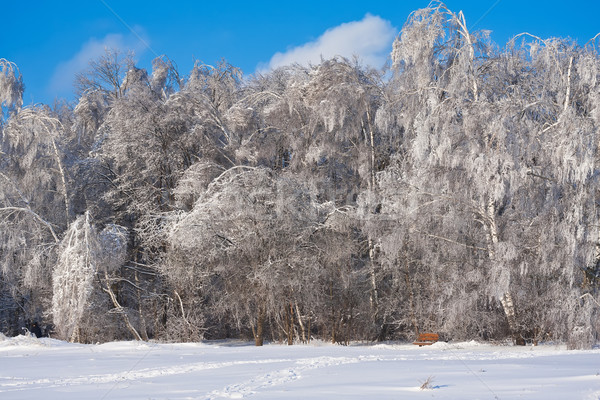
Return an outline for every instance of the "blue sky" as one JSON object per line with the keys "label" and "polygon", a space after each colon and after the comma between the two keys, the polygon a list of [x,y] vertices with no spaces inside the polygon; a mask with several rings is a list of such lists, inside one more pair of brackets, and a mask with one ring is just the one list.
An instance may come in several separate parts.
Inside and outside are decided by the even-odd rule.
{"label": "blue sky", "polygon": [[[393,38],[397,35],[411,11],[427,6],[429,1],[328,0],[291,2],[281,1],[152,1],[101,0],[55,1],[35,0],[31,2],[7,1],[2,6],[2,34],[0,38],[0,57],[15,62],[20,68],[26,87],[24,103],[51,103],[56,96],[73,100],[72,84],[75,73],[85,68],[89,59],[99,56],[105,46],[135,50],[139,66],[149,68],[151,59],[163,53],[178,64],[180,74],[187,75],[196,59],[211,65],[224,58],[248,74],[292,61],[305,62],[322,54],[359,55],[366,63],[380,64],[390,51]],[[514,35],[525,31],[544,38],[553,36],[573,38],[582,44],[600,32],[600,3],[596,0],[547,1],[485,0],[472,1],[448,0],[445,4],[454,12],[463,11],[470,29],[491,29],[493,41],[502,45]]]}

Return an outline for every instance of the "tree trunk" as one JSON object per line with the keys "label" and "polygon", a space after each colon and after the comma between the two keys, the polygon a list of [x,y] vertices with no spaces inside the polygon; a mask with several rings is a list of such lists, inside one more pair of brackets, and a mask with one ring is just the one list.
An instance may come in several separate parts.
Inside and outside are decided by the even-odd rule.
{"label": "tree trunk", "polygon": [[300,337],[302,342],[305,343],[307,342],[306,338],[305,327],[302,320],[302,316],[301,316],[299,307],[297,301],[295,301],[296,313],[296,315],[300,329]]}
{"label": "tree trunk", "polygon": [[336,310],[334,305],[333,290],[333,281],[330,281],[329,293],[331,305],[331,341],[334,345],[336,342],[337,331],[336,328],[337,321],[336,314]]}
{"label": "tree trunk", "polygon": [[67,184],[66,175],[57,145],[55,140],[53,138],[52,144],[58,166],[61,179],[62,189],[62,194],[64,198],[66,216],[67,224],[71,220],[70,216],[71,212],[71,208],[67,190]]}
{"label": "tree trunk", "polygon": [[290,302],[288,306],[286,308],[286,317],[287,333],[286,331],[287,337],[287,344],[289,345],[293,345],[294,331],[294,313],[293,304]]}
{"label": "tree trunk", "polygon": [[368,238],[369,254],[369,271],[371,288],[371,292],[370,301],[373,314],[373,319],[377,325],[379,318],[379,297],[376,278],[376,268],[374,258],[374,245],[370,233]]}
{"label": "tree trunk", "polygon": [[[380,337],[384,325],[380,318],[379,301],[379,296],[377,283],[375,257],[375,251],[373,239],[371,233],[368,233],[369,259],[369,269],[371,288],[371,304],[373,316],[373,322],[379,331],[377,336]],[[373,194],[376,188],[375,173],[375,152],[374,133],[370,111],[368,106],[366,110],[368,131],[368,142],[370,157],[369,165],[370,173],[368,188]],[[364,123],[361,121],[364,131]]]}
{"label": "tree trunk", "polygon": [[515,344],[520,345],[525,345],[525,341],[521,336],[519,332],[516,320],[516,314],[513,300],[510,292],[506,292],[500,300],[505,312],[508,322],[511,335]]}
{"label": "tree trunk", "polygon": [[174,293],[178,300],[179,306],[180,306],[180,310],[182,317],[188,328],[187,336],[187,340],[192,339],[193,333],[193,328],[186,316],[184,307],[183,302],[177,290],[174,290]]}
{"label": "tree trunk", "polygon": [[[486,223],[484,225],[488,231],[489,243],[488,256],[490,261],[494,262],[495,258],[495,247],[499,241],[498,229],[495,218],[496,208],[493,200],[489,198],[484,210],[481,211],[481,216]],[[524,345],[524,341],[519,332],[516,320],[516,313],[513,299],[508,287],[500,300],[502,305],[508,322],[511,335],[515,344]]]}
{"label": "tree trunk", "polygon": [[472,89],[474,101],[478,101],[478,88],[477,81],[475,73],[475,68],[474,64],[475,58],[475,51],[474,46],[472,42],[470,33],[469,33],[464,15],[462,11],[460,11],[456,19],[461,29],[461,33],[466,42],[468,47],[469,57],[469,71],[472,76]]}
{"label": "tree trunk", "polygon": [[259,313],[256,326],[256,330],[254,331],[255,341],[255,346],[262,346],[264,341],[264,330],[265,316],[266,318],[265,312],[263,308],[259,309]]}
{"label": "tree trunk", "polygon": [[409,292],[409,310],[415,333],[416,337],[418,337],[420,333],[419,331],[414,305],[414,293],[410,279],[409,263],[408,258],[406,252],[404,256],[405,272],[405,279],[407,288]]}
{"label": "tree trunk", "polygon": [[148,341],[149,339],[147,332],[146,326],[146,322],[143,313],[142,306],[142,302],[140,286],[139,276],[137,271],[135,271],[135,280],[137,288],[138,305],[138,309],[140,321],[140,335],[144,341]]}
{"label": "tree trunk", "polygon": [[69,342],[74,343],[79,343],[80,341],[80,329],[78,324],[73,330],[73,331],[70,338],[69,337]]}

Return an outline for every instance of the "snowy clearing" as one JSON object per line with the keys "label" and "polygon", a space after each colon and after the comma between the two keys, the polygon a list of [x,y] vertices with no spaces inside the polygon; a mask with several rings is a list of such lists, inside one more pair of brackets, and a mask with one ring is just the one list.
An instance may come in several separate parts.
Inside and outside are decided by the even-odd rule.
{"label": "snowy clearing", "polygon": [[[23,336],[7,338],[0,335],[0,399],[221,399],[242,398],[265,399],[367,399],[414,399],[427,398],[450,399],[600,399],[600,350],[568,351],[563,346],[545,345],[534,347],[497,346],[475,343],[437,343],[431,346],[420,347],[409,344],[391,344],[340,346],[321,343],[289,346],[272,344],[261,347],[238,341],[188,344],[162,344],[142,342],[116,342],[97,345],[72,344],[52,339],[37,339]],[[429,378],[428,389],[419,389]]]}

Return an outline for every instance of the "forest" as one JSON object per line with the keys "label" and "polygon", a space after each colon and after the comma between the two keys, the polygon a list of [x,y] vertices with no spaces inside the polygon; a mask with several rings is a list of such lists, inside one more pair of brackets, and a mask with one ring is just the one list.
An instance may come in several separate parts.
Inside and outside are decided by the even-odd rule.
{"label": "forest", "polygon": [[354,341],[413,340],[419,332],[436,332],[446,340],[512,341],[517,344],[556,341],[574,348],[591,348],[600,338],[600,219],[599,200],[600,80],[599,35],[582,46],[569,39],[517,35],[503,47],[492,42],[487,31],[469,32],[463,12],[455,13],[439,2],[412,13],[396,38],[386,69],[376,70],[340,56],[309,66],[293,65],[247,76],[224,60],[214,67],[198,62],[186,76],[165,56],[154,59],[150,72],[135,66],[133,55],[109,48],[74,79],[78,102],[23,106],[23,78],[14,62],[0,60],[0,332],[15,336],[36,322],[54,338],[85,343],[128,340],[179,342],[232,338],[293,344],[318,339],[344,344]]}

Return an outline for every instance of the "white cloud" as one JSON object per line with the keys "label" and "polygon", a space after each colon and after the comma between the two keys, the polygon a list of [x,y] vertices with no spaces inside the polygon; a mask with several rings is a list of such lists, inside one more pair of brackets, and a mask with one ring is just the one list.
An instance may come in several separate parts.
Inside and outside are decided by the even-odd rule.
{"label": "white cloud", "polygon": [[303,65],[318,64],[322,58],[327,59],[337,56],[351,57],[358,56],[362,63],[376,67],[382,67],[391,51],[392,43],[397,33],[396,29],[392,26],[390,22],[379,17],[368,14],[362,20],[345,23],[329,29],[314,41],[292,48],[285,52],[277,52],[266,65],[267,69],[298,63]]}
{"label": "white cloud", "polygon": [[73,93],[73,84],[76,74],[86,69],[89,65],[89,61],[103,55],[106,48],[117,49],[124,51],[133,50],[138,56],[146,50],[146,42],[142,42],[132,34],[128,35],[116,34],[108,34],[101,39],[91,38],[81,46],[80,50],[69,59],[57,65],[48,86],[48,92],[57,96],[65,96]]}

